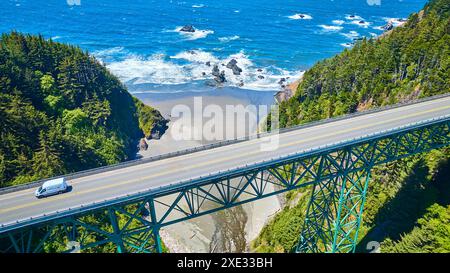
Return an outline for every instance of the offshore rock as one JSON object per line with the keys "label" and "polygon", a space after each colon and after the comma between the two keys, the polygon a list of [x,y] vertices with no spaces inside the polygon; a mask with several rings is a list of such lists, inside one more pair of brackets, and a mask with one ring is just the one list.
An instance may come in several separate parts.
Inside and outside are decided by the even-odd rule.
{"label": "offshore rock", "polygon": [[383,25],[383,30],[385,31],[389,31],[393,29],[393,27],[394,27],[392,22],[388,22],[384,27]]}
{"label": "offshore rock", "polygon": [[286,83],[286,78],[282,77],[284,78],[281,78],[278,82],[278,84],[282,85],[285,81]]}
{"label": "offshore rock", "polygon": [[187,25],[183,26],[180,30],[180,31],[185,32],[195,32],[195,30],[193,26],[191,25]]}
{"label": "offshore rock", "polygon": [[219,71],[218,65],[214,65],[211,73],[212,73],[213,76],[218,76],[220,73],[220,69]]}
{"label": "offshore rock", "polygon": [[241,68],[237,66],[237,61],[235,59],[231,59],[233,60],[230,60],[226,66],[227,68],[231,69],[234,75],[241,75],[239,74],[243,71],[242,70]]}
{"label": "offshore rock", "polygon": [[230,60],[226,66],[227,68],[232,69],[236,64],[237,66],[237,61],[235,59],[231,59],[233,60]]}
{"label": "offshore rock", "polygon": [[214,80],[219,84],[224,83],[226,80],[225,76],[225,72],[223,71],[220,72],[220,71],[217,65],[214,65],[213,69],[211,74],[214,76]]}
{"label": "offshore rock", "polygon": [[232,69],[234,75],[240,75],[240,74],[242,71],[242,69],[236,65],[235,65]]}

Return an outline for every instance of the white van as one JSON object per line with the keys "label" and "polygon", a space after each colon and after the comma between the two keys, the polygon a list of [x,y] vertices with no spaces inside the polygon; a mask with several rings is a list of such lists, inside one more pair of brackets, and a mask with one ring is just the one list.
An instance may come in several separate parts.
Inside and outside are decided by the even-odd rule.
{"label": "white van", "polygon": [[38,188],[35,192],[35,197],[39,198],[51,195],[63,193],[67,191],[68,189],[68,185],[65,179],[66,178],[57,178],[59,179],[55,179],[48,181],[44,182],[42,186]]}

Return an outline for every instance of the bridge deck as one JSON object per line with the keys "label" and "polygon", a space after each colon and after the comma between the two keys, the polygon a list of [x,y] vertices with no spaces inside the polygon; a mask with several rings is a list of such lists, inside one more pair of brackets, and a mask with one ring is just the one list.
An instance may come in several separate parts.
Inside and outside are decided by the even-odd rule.
{"label": "bridge deck", "polygon": [[316,147],[399,127],[413,123],[443,116],[450,115],[450,96],[439,99],[349,118],[280,134],[278,148],[272,151],[261,151],[261,143],[269,143],[266,138],[255,139],[239,143],[185,155],[109,171],[71,180],[68,182],[74,187],[71,192],[38,200],[34,196],[34,189],[29,189],[6,194],[0,196],[0,224],[5,224],[18,220],[33,217],[47,213],[118,196],[158,187],[219,171],[225,171],[232,168],[265,160]]}

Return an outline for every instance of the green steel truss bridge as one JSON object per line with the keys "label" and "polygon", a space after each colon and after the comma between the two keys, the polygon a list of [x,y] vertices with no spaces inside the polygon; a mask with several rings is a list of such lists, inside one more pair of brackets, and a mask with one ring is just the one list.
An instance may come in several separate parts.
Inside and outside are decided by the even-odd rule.
{"label": "green steel truss bridge", "polygon": [[413,103],[380,109],[288,129],[280,133],[280,146],[274,151],[257,151],[259,146],[265,137],[219,144],[178,153],[170,156],[109,167],[67,176],[73,187],[72,192],[39,200],[32,196],[33,189],[42,181],[29,185],[4,190],[0,196],[0,252],[69,252],[74,251],[159,252],[163,250],[159,232],[163,227],[278,194],[308,186],[312,187],[310,199],[296,252],[353,252],[356,245],[371,171],[374,166],[450,145],[450,97],[445,95]]}

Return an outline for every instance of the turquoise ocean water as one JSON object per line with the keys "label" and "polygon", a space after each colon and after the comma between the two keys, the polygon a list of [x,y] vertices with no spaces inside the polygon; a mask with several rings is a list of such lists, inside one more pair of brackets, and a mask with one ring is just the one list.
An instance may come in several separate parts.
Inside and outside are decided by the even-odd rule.
{"label": "turquoise ocean water", "polygon": [[[216,1],[212,0],[178,1],[133,0],[129,1],[114,0],[1,0],[0,5],[0,32],[15,30],[27,33],[41,34],[56,41],[78,45],[93,54],[107,65],[109,69],[134,90],[162,93],[198,90],[204,91],[212,88],[204,83],[211,79],[211,65],[218,64],[220,69],[226,72],[227,86],[240,88],[262,91],[273,91],[279,89],[279,78],[294,78],[317,61],[334,55],[351,46],[354,39],[382,34],[381,27],[391,20],[396,24],[398,20],[423,7],[425,0],[276,0]],[[234,58],[243,71],[240,76],[233,75],[232,71],[221,65]],[[185,25],[191,25],[197,30],[193,33],[183,33],[178,30]]]}

